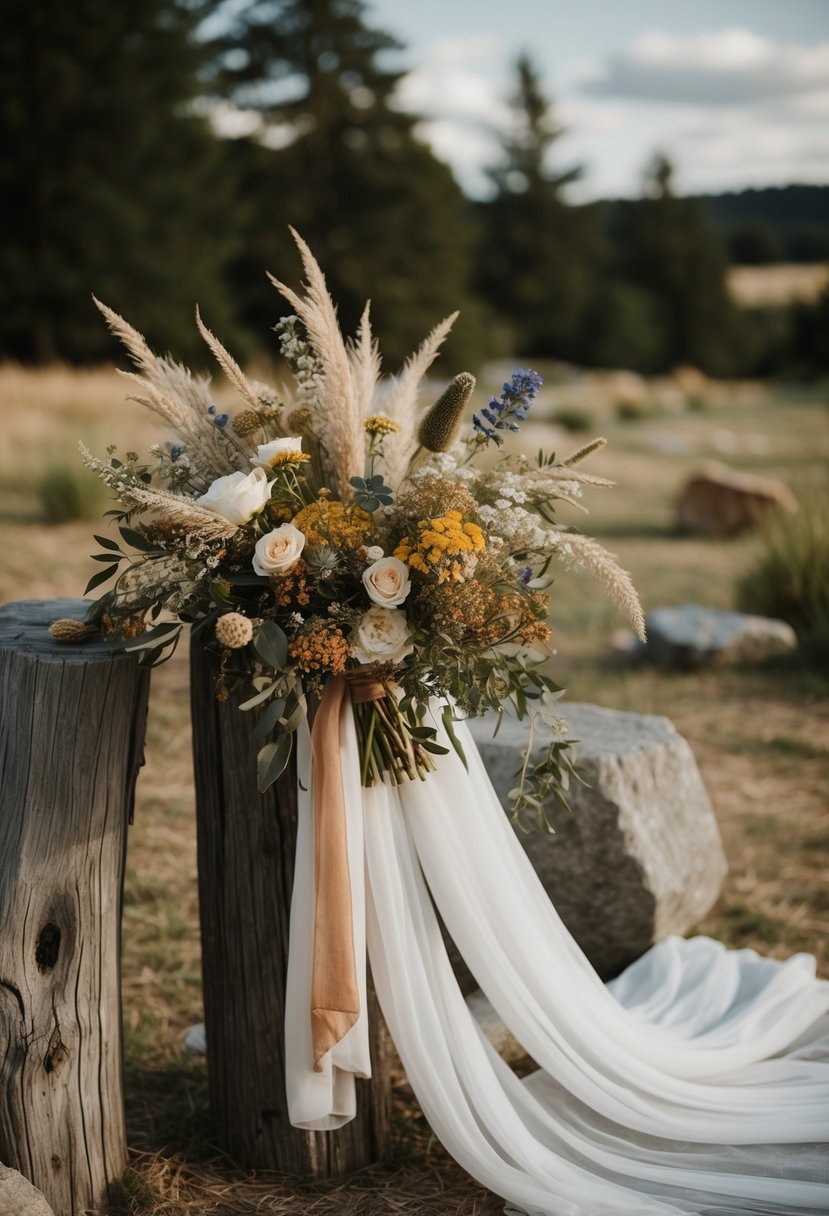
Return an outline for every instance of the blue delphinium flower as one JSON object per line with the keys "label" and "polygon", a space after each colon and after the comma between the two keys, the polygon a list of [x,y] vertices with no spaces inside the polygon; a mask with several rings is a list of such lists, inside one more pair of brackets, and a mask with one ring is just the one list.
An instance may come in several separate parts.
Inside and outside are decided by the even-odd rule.
{"label": "blue delphinium flower", "polygon": [[217,407],[215,404],[211,404],[208,408],[208,414],[213,415],[217,414]]}
{"label": "blue delphinium flower", "polygon": [[229,415],[225,413],[217,416],[214,420],[215,425],[220,428],[225,428],[229,420]]}
{"label": "blue delphinium flower", "polygon": [[183,450],[183,445],[175,443],[171,446],[170,455],[172,462],[176,462],[180,457]]}
{"label": "blue delphinium flower", "polygon": [[490,398],[487,408],[481,410],[480,415],[473,415],[473,429],[484,437],[487,441],[492,440],[500,447],[504,440],[497,432],[502,429],[517,432],[520,428],[519,424],[527,418],[529,409],[543,382],[542,378],[536,371],[520,369],[513,373],[510,381],[504,383],[500,398]]}

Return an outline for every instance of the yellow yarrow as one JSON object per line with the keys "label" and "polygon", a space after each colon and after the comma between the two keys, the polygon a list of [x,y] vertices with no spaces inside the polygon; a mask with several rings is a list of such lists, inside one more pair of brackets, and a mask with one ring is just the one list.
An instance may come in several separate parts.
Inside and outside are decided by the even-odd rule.
{"label": "yellow yarrow", "polygon": [[365,421],[364,426],[365,431],[371,436],[377,436],[381,437],[400,431],[400,424],[392,419],[384,415],[369,416]]}
{"label": "yellow yarrow", "polygon": [[448,581],[459,582],[469,577],[474,570],[477,560],[476,555],[484,550],[486,542],[483,530],[476,524],[470,521],[464,521],[461,512],[453,510],[440,517],[418,521],[418,534],[414,542],[408,537],[403,538],[394,551],[394,556],[422,574],[436,577],[438,584]]}
{"label": "yellow yarrow", "polygon": [[308,547],[323,545],[341,549],[360,549],[372,527],[371,514],[354,504],[347,506],[341,502],[322,497],[298,512],[291,522],[304,534]]}

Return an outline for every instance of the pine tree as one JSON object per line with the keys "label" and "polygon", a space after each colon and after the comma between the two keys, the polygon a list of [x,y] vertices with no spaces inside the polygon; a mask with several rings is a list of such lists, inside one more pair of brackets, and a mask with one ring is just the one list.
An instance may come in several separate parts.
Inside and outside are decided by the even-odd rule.
{"label": "pine tree", "polygon": [[709,220],[703,205],[695,199],[678,197],[674,194],[672,167],[666,156],[658,155],[646,170],[643,199],[616,204],[611,231],[620,279],[648,294],[657,305],[663,340],[661,367],[668,368],[688,362],[712,374],[728,374],[734,367],[743,339],[739,315],[728,295],[726,284],[727,257],[723,240]]}
{"label": "pine tree", "polygon": [[193,34],[203,12],[197,0],[143,0],[137,4],[95,0],[6,1],[0,50],[0,186],[6,218],[0,242],[0,351],[27,360],[87,360],[109,355],[113,346],[90,299],[92,292],[129,316],[153,343],[188,357],[200,348],[193,321],[193,305],[198,300],[212,324],[226,332],[229,319],[220,273],[229,249],[228,193],[220,170],[217,143],[205,121],[191,110],[203,53]]}
{"label": "pine tree", "polygon": [[244,253],[233,263],[234,292],[248,328],[264,334],[284,307],[264,278],[266,268],[285,276],[296,263],[286,225],[293,224],[309,242],[326,273],[345,328],[352,332],[366,299],[371,297],[373,319],[388,364],[401,360],[439,318],[460,307],[463,314],[445,365],[468,360],[476,343],[478,311],[466,285],[471,257],[468,206],[450,171],[416,136],[414,117],[394,107],[394,95],[402,73],[385,66],[382,58],[400,45],[391,36],[366,24],[363,0],[251,0],[236,11],[216,64],[215,89],[241,108],[258,111],[261,126],[252,138],[239,140],[228,151],[242,184],[238,217],[244,233]]}
{"label": "pine tree", "polygon": [[502,140],[502,161],[489,171],[495,190],[493,199],[481,207],[481,239],[479,255],[479,285],[489,303],[512,326],[517,353],[573,357],[578,350],[580,325],[591,294],[591,284],[601,245],[595,208],[569,206],[564,195],[565,187],[580,176],[580,168],[555,174],[549,166],[550,154],[564,130],[554,121],[551,103],[545,95],[537,69],[527,55],[522,55],[516,63],[517,88],[512,100],[513,128]]}

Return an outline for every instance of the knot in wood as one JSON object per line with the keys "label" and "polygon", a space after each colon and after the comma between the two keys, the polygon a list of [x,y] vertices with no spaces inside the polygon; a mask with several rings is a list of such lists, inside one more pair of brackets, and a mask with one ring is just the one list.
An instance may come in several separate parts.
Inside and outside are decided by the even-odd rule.
{"label": "knot in wood", "polygon": [[40,931],[36,944],[35,959],[39,972],[44,973],[54,967],[58,959],[61,940],[61,929],[49,921]]}

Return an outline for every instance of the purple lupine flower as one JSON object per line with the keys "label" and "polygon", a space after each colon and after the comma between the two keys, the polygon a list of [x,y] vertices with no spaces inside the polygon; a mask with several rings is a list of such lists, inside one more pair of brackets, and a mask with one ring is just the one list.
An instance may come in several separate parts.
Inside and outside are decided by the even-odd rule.
{"label": "purple lupine flower", "polygon": [[536,372],[530,369],[520,369],[513,373],[511,380],[503,384],[501,396],[497,398],[490,398],[487,408],[481,410],[480,415],[473,415],[473,429],[484,436],[488,441],[492,440],[500,447],[504,441],[497,432],[503,430],[517,432],[520,428],[519,424],[527,419],[529,409],[543,382],[542,377]]}

